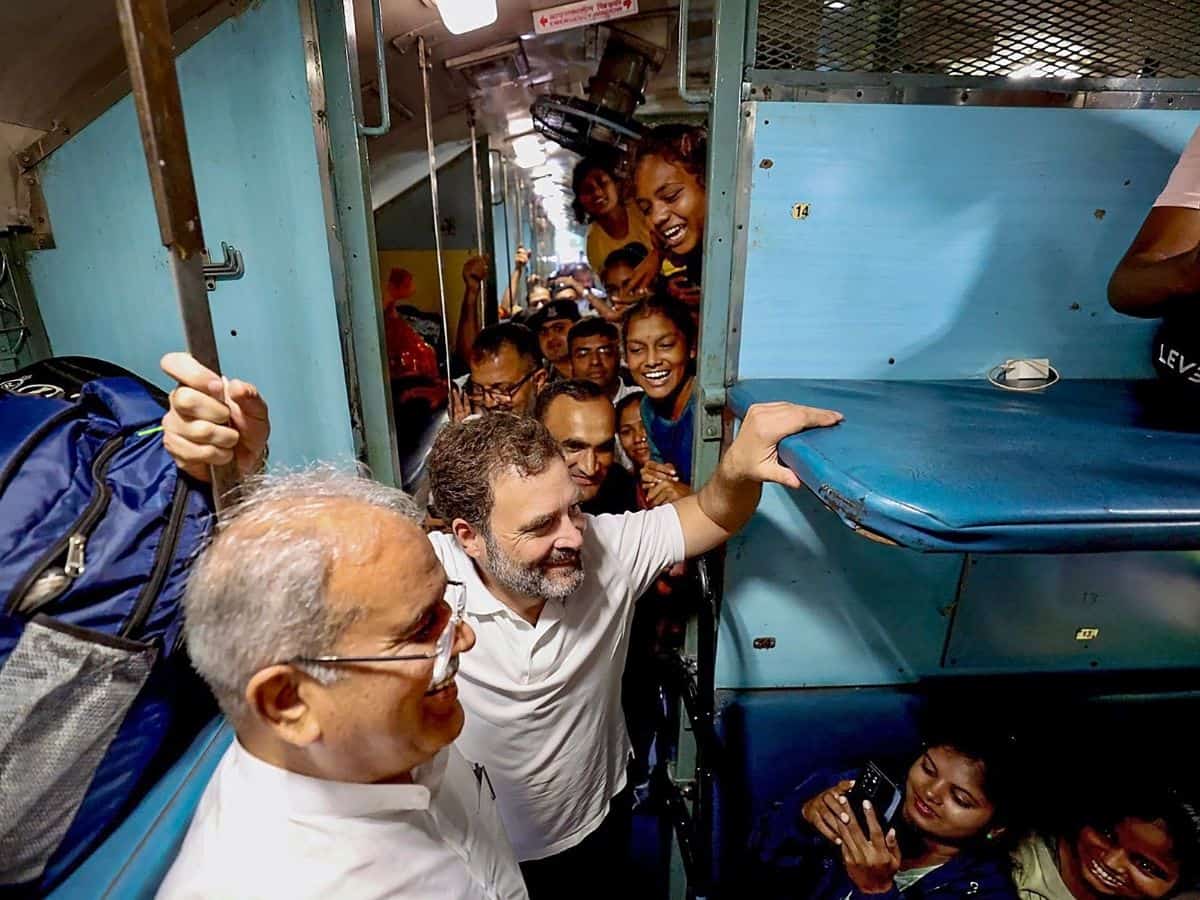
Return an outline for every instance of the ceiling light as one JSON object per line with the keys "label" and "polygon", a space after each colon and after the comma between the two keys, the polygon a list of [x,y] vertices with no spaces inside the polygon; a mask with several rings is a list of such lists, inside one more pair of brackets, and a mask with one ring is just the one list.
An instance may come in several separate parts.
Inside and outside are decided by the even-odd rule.
{"label": "ceiling light", "polygon": [[545,164],[546,158],[545,148],[540,137],[534,133],[514,139],[511,144],[517,163],[524,168],[534,168]]}
{"label": "ceiling light", "polygon": [[496,0],[437,0],[436,5],[444,25],[451,34],[459,35],[486,27],[494,23],[498,16]]}
{"label": "ceiling light", "polygon": [[508,130],[511,135],[521,135],[534,131],[534,125],[532,117],[528,116],[524,116],[511,119],[508,122]]}

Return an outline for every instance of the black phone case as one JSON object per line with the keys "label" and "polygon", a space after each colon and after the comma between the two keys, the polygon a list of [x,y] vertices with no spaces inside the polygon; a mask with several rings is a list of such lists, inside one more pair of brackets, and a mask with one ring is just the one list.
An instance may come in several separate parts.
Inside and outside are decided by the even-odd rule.
{"label": "black phone case", "polygon": [[900,808],[903,794],[875,763],[869,761],[856,779],[854,785],[846,795],[848,803],[861,828],[864,835],[869,835],[869,829],[862,806],[864,801],[869,800],[874,808],[877,820],[884,832],[888,830]]}

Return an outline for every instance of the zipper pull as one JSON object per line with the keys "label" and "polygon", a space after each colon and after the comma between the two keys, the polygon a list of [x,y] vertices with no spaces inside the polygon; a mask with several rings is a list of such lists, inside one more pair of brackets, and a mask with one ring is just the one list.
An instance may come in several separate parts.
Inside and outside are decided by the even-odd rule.
{"label": "zipper pull", "polygon": [[66,561],[64,568],[64,573],[71,578],[77,578],[85,573],[85,550],[87,539],[85,535],[75,534],[69,538]]}

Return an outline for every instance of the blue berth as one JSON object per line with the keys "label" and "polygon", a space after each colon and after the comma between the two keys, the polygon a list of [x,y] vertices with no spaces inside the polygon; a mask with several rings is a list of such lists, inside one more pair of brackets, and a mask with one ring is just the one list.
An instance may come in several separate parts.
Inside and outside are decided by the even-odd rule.
{"label": "blue berth", "polygon": [[178,760],[149,791],[118,828],[49,896],[54,900],[94,900],[98,898],[120,898],[124,900],[151,900],[177,855],[204,790],[233,738],[233,729],[224,718],[217,718],[202,730]]}
{"label": "blue berth", "polygon": [[1152,381],[1066,380],[1038,393],[1004,392],[985,381],[904,381],[774,379],[743,381],[730,391],[730,406],[740,418],[752,403],[785,400],[840,410],[847,418],[838,428],[808,432],[785,441],[780,455],[808,487],[852,529],[916,550],[985,553],[1076,552],[1195,548],[1200,545],[1200,416],[1170,402],[1162,384]]}

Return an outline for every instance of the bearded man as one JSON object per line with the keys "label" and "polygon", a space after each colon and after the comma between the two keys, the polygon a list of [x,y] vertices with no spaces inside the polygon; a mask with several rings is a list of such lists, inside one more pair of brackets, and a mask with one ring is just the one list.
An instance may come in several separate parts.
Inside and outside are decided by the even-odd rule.
{"label": "bearded man", "polygon": [[452,532],[429,535],[449,577],[465,584],[465,617],[479,637],[473,654],[463,656],[459,672],[460,698],[469,715],[458,744],[466,758],[485,766],[493,779],[498,806],[533,900],[570,896],[609,897],[622,890],[630,827],[626,769],[631,750],[621,703],[621,677],[627,654],[635,602],[666,568],[721,545],[749,519],[757,505],[764,480],[797,485],[796,476],[779,465],[776,448],[782,437],[809,427],[836,424],[838,414],[784,403],[752,408],[712,479],[698,493],[655,509],[618,515],[586,516],[579,506],[585,497],[553,435],[537,420],[498,413],[446,427],[435,442],[430,459],[432,499]]}

